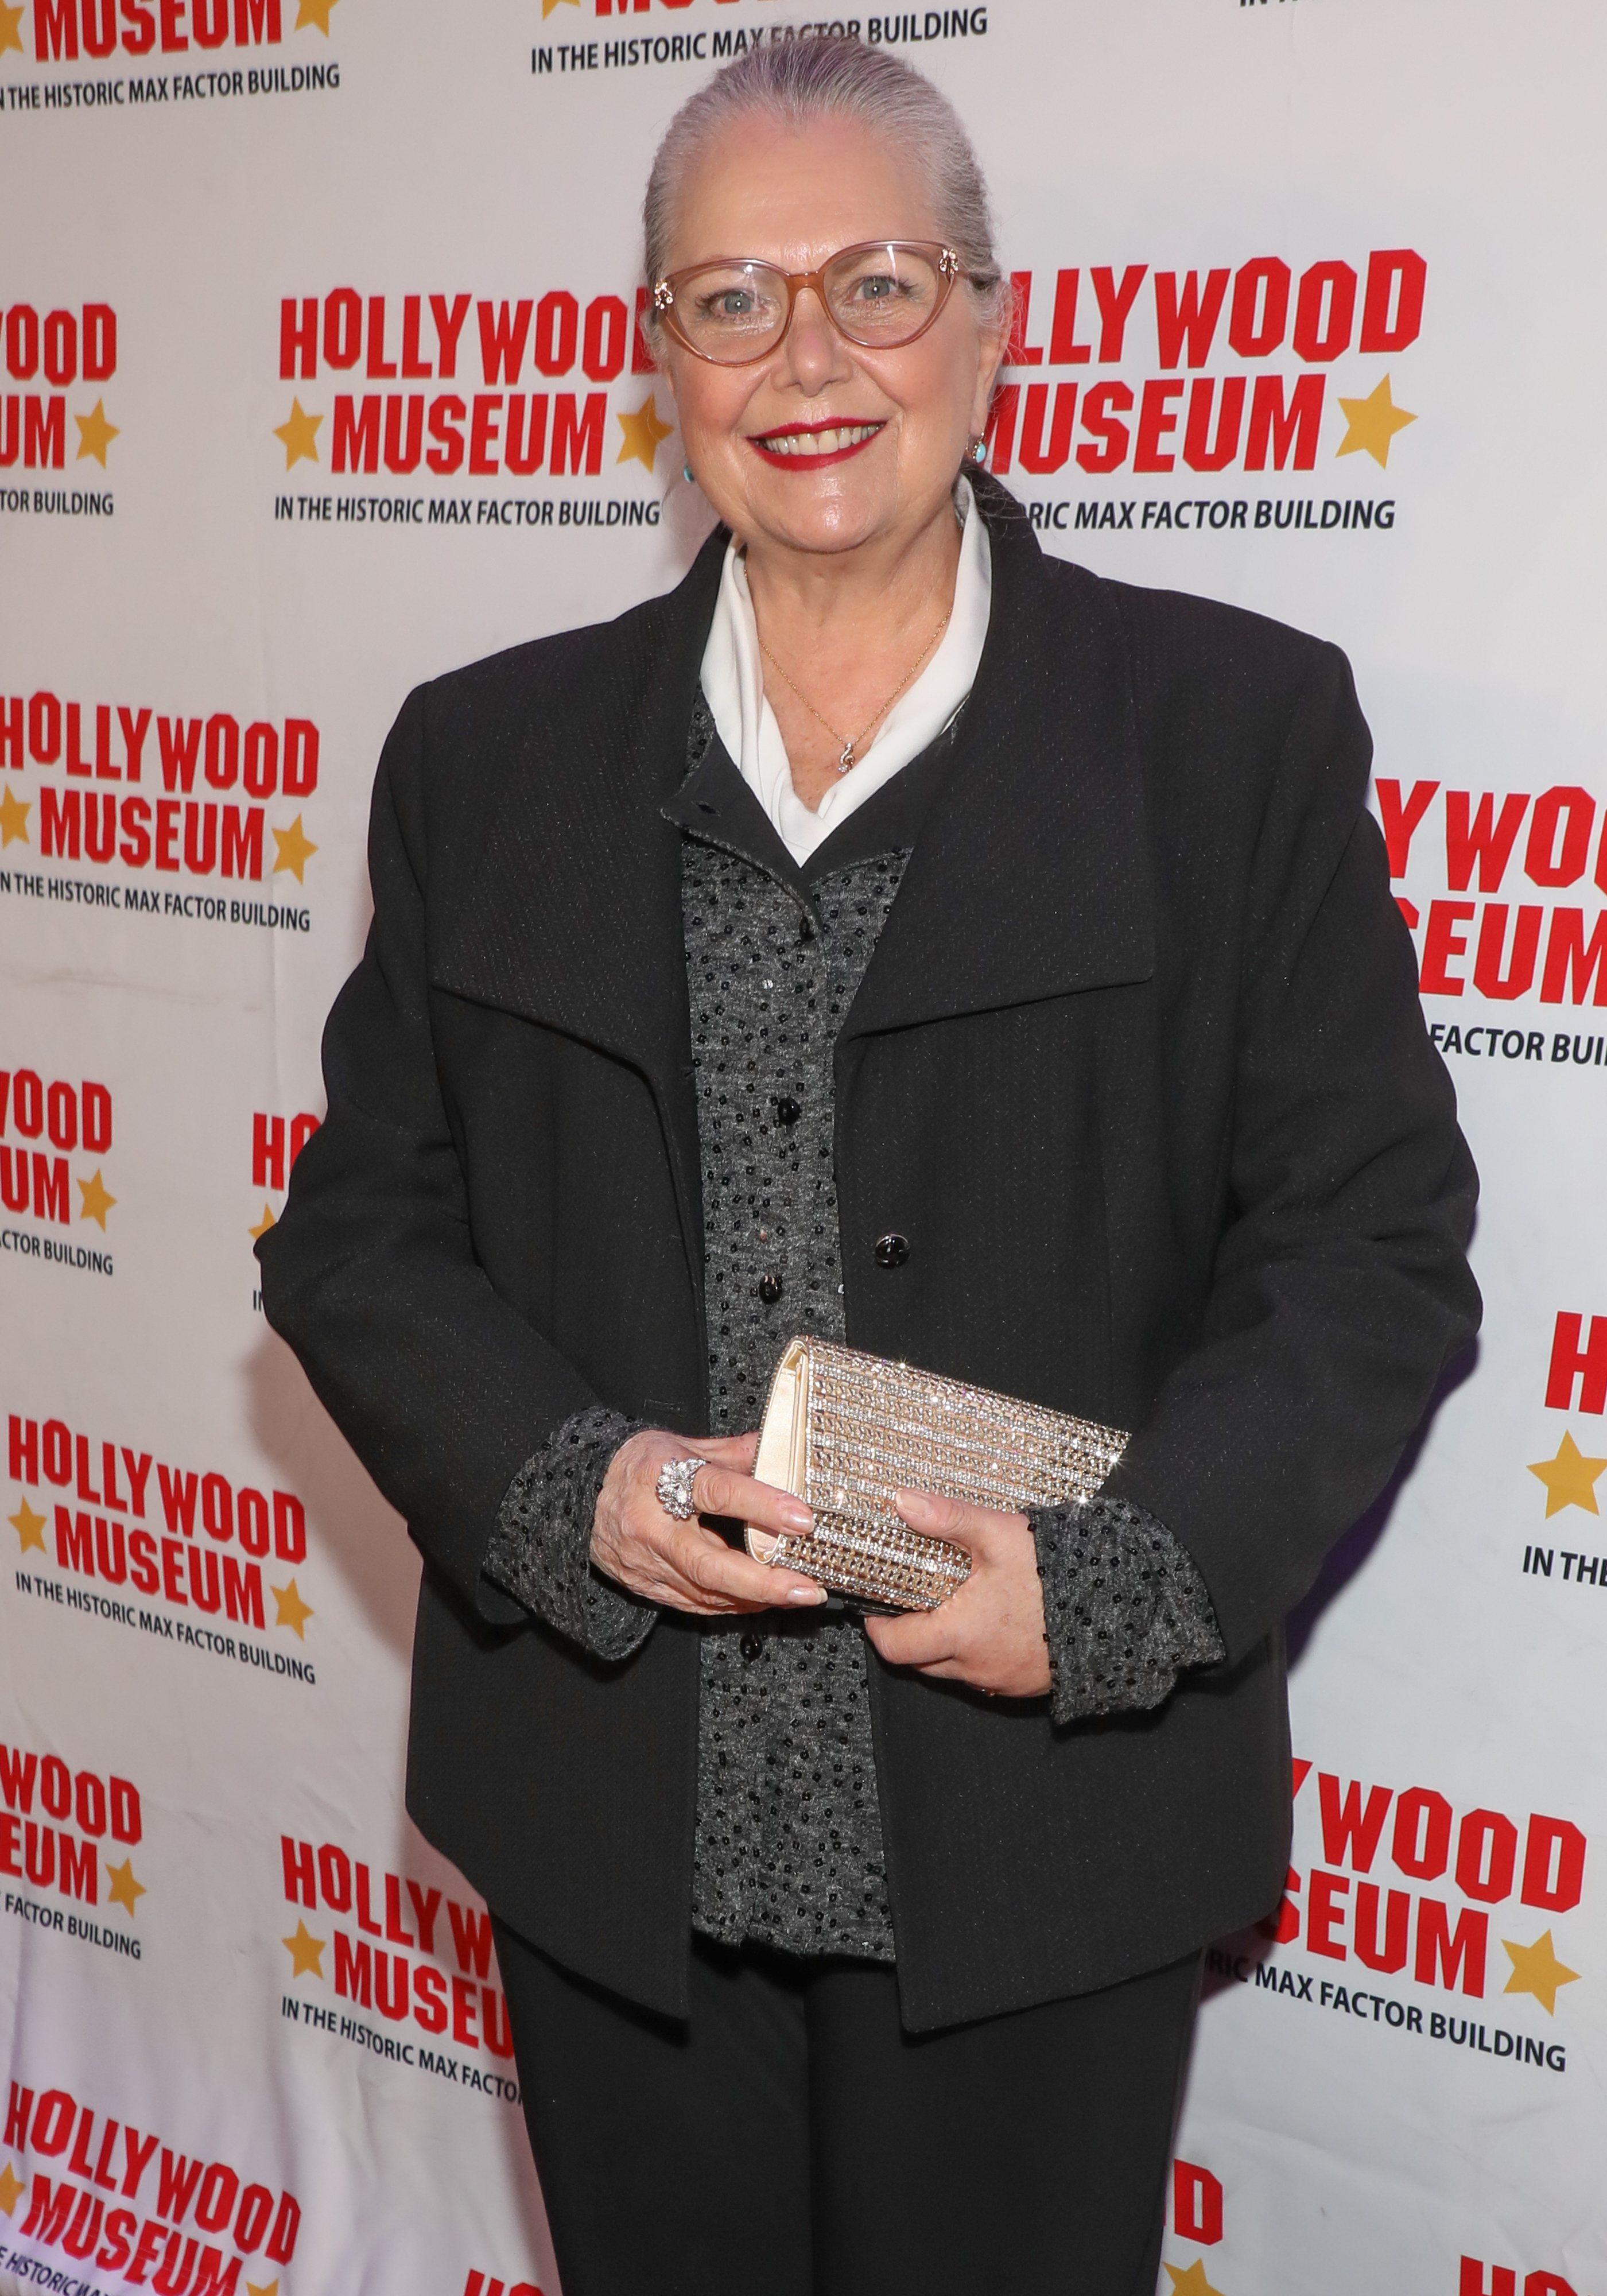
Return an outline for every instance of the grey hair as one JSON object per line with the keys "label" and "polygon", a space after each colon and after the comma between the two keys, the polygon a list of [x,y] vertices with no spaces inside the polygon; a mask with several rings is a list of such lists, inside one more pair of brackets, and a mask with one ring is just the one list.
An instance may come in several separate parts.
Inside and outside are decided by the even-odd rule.
{"label": "grey hair", "polygon": [[973,146],[951,102],[932,82],[887,49],[869,47],[855,37],[828,37],[764,44],[726,66],[681,106],[659,144],[650,174],[643,209],[646,282],[651,285],[665,275],[679,186],[705,146],[729,125],[758,113],[796,129],[823,119],[849,119],[898,145],[926,172],[939,235],[959,255],[979,316],[986,324],[1002,322],[1011,295],[995,255],[993,221],[986,184]]}

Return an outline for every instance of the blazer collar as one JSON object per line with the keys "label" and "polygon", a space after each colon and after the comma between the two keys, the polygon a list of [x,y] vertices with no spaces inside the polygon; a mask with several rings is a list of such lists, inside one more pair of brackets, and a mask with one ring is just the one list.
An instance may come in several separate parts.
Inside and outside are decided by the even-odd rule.
{"label": "blazer collar", "polygon": [[958,727],[955,756],[931,805],[891,911],[844,1028],[845,1039],[954,1014],[993,1009],[1150,978],[1154,965],[1152,913],[1132,676],[1116,611],[1105,586],[1077,566],[1046,562],[1020,506],[996,481],[981,480],[977,492],[989,521],[995,572],[989,634],[972,695]]}

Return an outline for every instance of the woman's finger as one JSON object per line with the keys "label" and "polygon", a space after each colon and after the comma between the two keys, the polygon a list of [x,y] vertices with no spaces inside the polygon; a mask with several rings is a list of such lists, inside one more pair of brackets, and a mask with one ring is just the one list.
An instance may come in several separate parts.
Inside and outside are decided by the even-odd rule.
{"label": "woman's finger", "polygon": [[717,1595],[769,1606],[798,1600],[811,1604],[824,1598],[824,1589],[802,1575],[761,1563],[742,1549],[728,1546],[717,1534],[690,1524],[679,1529],[664,1551],[668,1561],[693,1591],[703,1595]]}
{"label": "woman's finger", "polygon": [[741,1474],[750,1475],[756,1461],[759,1439],[758,1432],[755,1431],[742,1435],[722,1438],[706,1438],[693,1447],[697,1455],[719,1466],[731,1469]]}
{"label": "woman's finger", "polygon": [[667,1597],[655,1590],[652,1599],[669,1599],[679,1608],[702,1609],[713,1603],[752,1608],[817,1603],[824,1599],[824,1590],[803,1574],[765,1565],[694,1520],[685,1523],[668,1515],[653,1501],[630,1511],[630,1533],[639,1544],[635,1565],[627,1574],[637,1592],[645,1592],[649,1578],[661,1578],[673,1591]]}
{"label": "woman's finger", "polygon": [[911,1528],[924,1536],[942,1538],[975,1554],[1001,1519],[989,1512],[943,1495],[913,1490],[895,1494],[896,1509]]}
{"label": "woman's finger", "polygon": [[865,1620],[865,1631],[882,1659],[890,1665],[916,1668],[928,1667],[956,1657],[954,1621],[946,1603],[934,1611],[905,1612],[892,1618],[872,1616]]}
{"label": "woman's finger", "polygon": [[644,1599],[690,1615],[709,1616],[756,1612],[779,1607],[808,1607],[822,1600],[822,1591],[808,1584],[790,1595],[792,1580],[775,1583],[775,1574],[766,1574],[770,1581],[755,1593],[741,1591],[742,1581],[733,1589],[715,1581],[706,1586],[694,1583],[686,1572],[654,1556],[644,1558],[640,1568],[629,1570],[622,1580]]}
{"label": "woman's finger", "polygon": [[813,1528],[813,1511],[793,1494],[711,1461],[695,1477],[693,1493],[700,1513],[738,1519],[775,1533],[807,1533]]}

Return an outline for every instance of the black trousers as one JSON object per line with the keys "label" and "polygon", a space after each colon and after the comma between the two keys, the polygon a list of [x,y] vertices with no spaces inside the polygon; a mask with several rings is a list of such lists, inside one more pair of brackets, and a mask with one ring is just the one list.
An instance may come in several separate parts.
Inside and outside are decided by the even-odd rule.
{"label": "black trousers", "polygon": [[895,1973],[876,1964],[729,1950],[694,1939],[690,2019],[667,2021],[565,1972],[498,1923],[496,1938],[529,2128],[566,2296],[1154,2296],[1172,2135],[1198,1995],[1199,1957],[1103,1991],[915,2038],[901,2030]]}

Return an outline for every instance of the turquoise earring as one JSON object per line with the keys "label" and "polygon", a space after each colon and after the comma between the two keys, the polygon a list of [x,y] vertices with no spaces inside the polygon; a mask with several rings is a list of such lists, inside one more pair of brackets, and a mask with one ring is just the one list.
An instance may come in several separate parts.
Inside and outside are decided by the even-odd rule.
{"label": "turquoise earring", "polygon": [[683,478],[688,485],[695,484],[694,475],[689,463],[684,462],[683,470]]}

